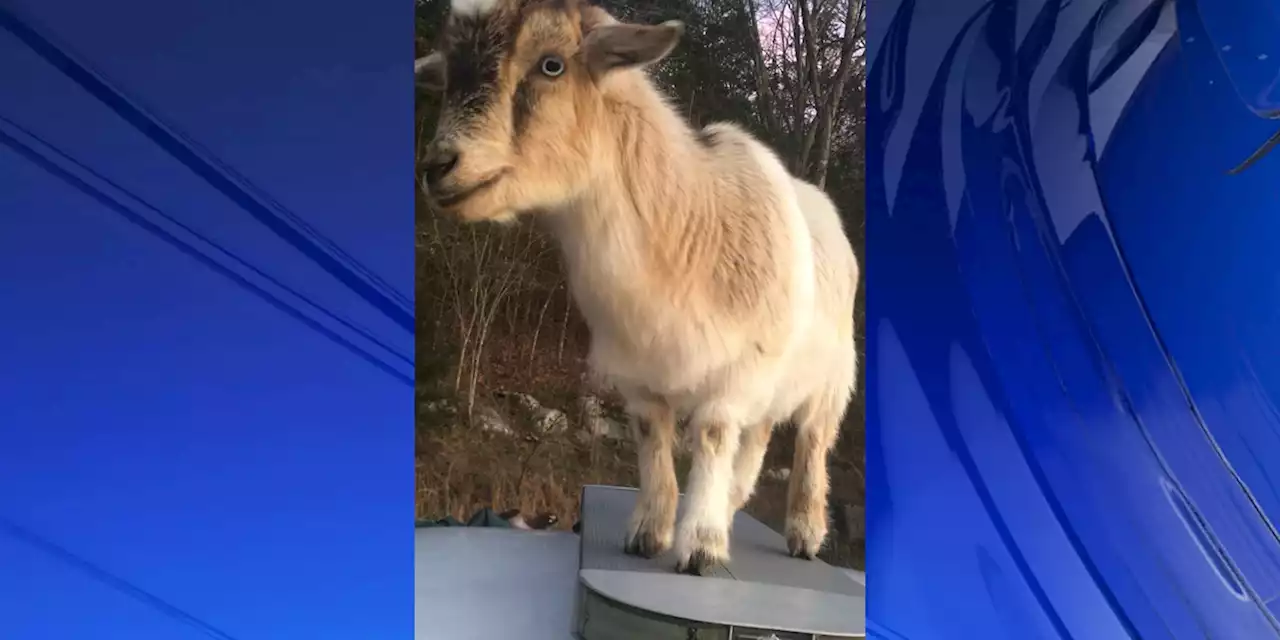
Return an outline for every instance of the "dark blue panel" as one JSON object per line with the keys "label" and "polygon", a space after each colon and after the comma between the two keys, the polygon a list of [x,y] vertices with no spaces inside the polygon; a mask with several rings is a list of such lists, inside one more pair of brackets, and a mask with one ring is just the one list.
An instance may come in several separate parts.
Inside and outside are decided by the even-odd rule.
{"label": "dark blue panel", "polygon": [[[0,146],[0,599],[0,638],[409,638],[412,628],[412,334],[312,257],[274,232],[6,30],[0,30],[0,115],[30,130],[39,140],[0,120],[0,132],[43,155],[175,239],[207,254],[241,280],[219,272],[8,146]],[[271,0],[249,3],[136,0],[112,3],[42,0],[0,3],[106,77],[110,83],[238,172],[301,219],[308,236],[332,240],[349,264],[410,314],[413,264],[413,195],[405,180],[413,159],[410,51],[413,3]],[[59,157],[41,138],[153,205],[151,209]],[[258,296],[256,286],[324,328],[320,332]],[[340,339],[377,356],[397,377],[354,355]],[[327,316],[284,289],[294,290],[334,315]],[[245,260],[236,263],[199,236]]]}
{"label": "dark blue panel", "polygon": [[[1113,228],[1144,304],[1158,331],[1159,345],[1172,363],[1171,402],[1195,429],[1203,431],[1212,446],[1198,466],[1217,470],[1214,460],[1226,466],[1223,483],[1243,489],[1227,492],[1242,520],[1260,523],[1249,528],[1258,548],[1274,549],[1276,522],[1280,522],[1280,412],[1276,409],[1280,379],[1280,259],[1274,248],[1280,233],[1279,157],[1268,157],[1241,175],[1223,175],[1249,147],[1271,135],[1280,124],[1252,118],[1238,100],[1219,57],[1206,47],[1196,47],[1192,29],[1185,29],[1177,50],[1169,52],[1169,64],[1183,63],[1184,73],[1157,75],[1134,100],[1133,112],[1150,114],[1138,125],[1120,129],[1100,171]],[[1269,576],[1250,579],[1268,599],[1280,595],[1275,552],[1269,552]],[[1264,561],[1260,556],[1257,564],[1241,558],[1245,572],[1261,574]],[[1280,22],[1274,22],[1271,44],[1280,43]],[[1185,126],[1189,122],[1205,122],[1204,126]]]}
{"label": "dark blue panel", "polygon": [[1271,504],[1280,452],[1276,356],[1280,354],[1280,261],[1270,248],[1280,236],[1280,159],[1267,158],[1239,177],[1225,174],[1271,134],[1270,124],[1240,99],[1229,66],[1184,48],[1172,31],[1181,15],[1161,2],[947,2],[909,0],[869,5],[872,63],[868,94],[868,304],[869,626],[877,638],[1280,638],[1280,626],[1268,607],[1280,588],[1280,551]]}
{"label": "dark blue panel", "polygon": [[1241,0],[1231,3],[1197,1],[1177,2],[1177,14],[1183,37],[1183,45],[1195,60],[1222,68],[1211,72],[1219,81],[1228,80],[1240,100],[1255,113],[1280,119],[1280,4],[1273,0]]}

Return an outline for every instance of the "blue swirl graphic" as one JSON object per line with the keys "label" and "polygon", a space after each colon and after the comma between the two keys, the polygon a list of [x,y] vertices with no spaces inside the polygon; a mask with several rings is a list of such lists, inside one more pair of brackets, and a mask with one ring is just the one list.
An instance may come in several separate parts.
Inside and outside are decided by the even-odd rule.
{"label": "blue swirl graphic", "polygon": [[1076,1],[883,0],[869,5],[871,71],[868,83],[868,325],[869,623],[872,638],[1280,638],[1280,251],[1280,152],[1237,175],[1227,174],[1275,131],[1280,65],[1280,2],[1204,3],[1158,0]]}

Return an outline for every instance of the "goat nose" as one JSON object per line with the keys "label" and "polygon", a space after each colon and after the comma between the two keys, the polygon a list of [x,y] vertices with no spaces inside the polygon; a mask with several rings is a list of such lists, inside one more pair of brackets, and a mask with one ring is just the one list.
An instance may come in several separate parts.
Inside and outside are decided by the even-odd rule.
{"label": "goat nose", "polygon": [[455,149],[448,147],[435,146],[428,154],[425,160],[425,177],[429,187],[434,187],[450,173],[458,164],[459,154]]}

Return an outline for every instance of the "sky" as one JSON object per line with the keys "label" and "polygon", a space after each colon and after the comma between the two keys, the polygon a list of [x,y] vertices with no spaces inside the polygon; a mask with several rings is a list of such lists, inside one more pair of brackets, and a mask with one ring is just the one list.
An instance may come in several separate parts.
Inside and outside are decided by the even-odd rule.
{"label": "sky", "polygon": [[[54,176],[9,148],[0,148],[0,424],[0,638],[307,638],[407,637],[412,628],[412,388]],[[412,2],[268,0],[231,4],[180,0],[128,0],[107,4],[64,0],[16,1],[3,4],[104,75],[112,84],[229,164],[405,296],[412,296]],[[412,335],[256,220],[6,31],[0,30],[5,89],[0,95],[0,113],[155,205],[164,212],[412,359]],[[0,121],[0,131],[36,146]],[[129,203],[154,222],[159,215]],[[395,366],[412,377],[409,361]]]}

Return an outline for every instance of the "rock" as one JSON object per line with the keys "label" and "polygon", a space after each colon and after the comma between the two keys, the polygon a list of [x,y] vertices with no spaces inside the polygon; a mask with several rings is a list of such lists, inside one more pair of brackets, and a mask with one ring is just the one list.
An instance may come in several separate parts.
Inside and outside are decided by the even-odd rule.
{"label": "rock", "polygon": [[538,433],[547,434],[562,433],[568,429],[569,423],[567,416],[562,411],[543,406],[536,398],[528,394],[516,392],[504,392],[497,395],[501,397],[513,399],[531,422]]}
{"label": "rock", "polygon": [[583,433],[588,436],[596,438],[617,439],[624,439],[628,437],[628,429],[626,425],[608,416],[600,399],[592,395],[585,395],[579,398],[578,406],[582,420]]}
{"label": "rock", "polygon": [[510,436],[515,435],[515,432],[508,423],[506,419],[495,409],[487,405],[476,405],[473,410],[472,421],[474,425],[484,431]]}
{"label": "rock", "polygon": [[536,413],[544,408],[537,399],[528,394],[517,392],[503,392],[498,394],[500,397],[513,398],[521,409],[531,414]]}
{"label": "rock", "polygon": [[560,410],[543,408],[534,419],[535,425],[539,432],[547,434],[556,434],[565,432],[568,429],[569,421],[566,415]]}
{"label": "rock", "polygon": [[420,411],[427,413],[436,413],[449,415],[453,415],[457,412],[453,405],[447,400],[436,400],[424,402],[420,406]]}
{"label": "rock", "polygon": [[770,469],[765,471],[762,475],[765,479],[781,482],[785,482],[789,479],[791,470],[788,468],[780,468],[776,469]]}

